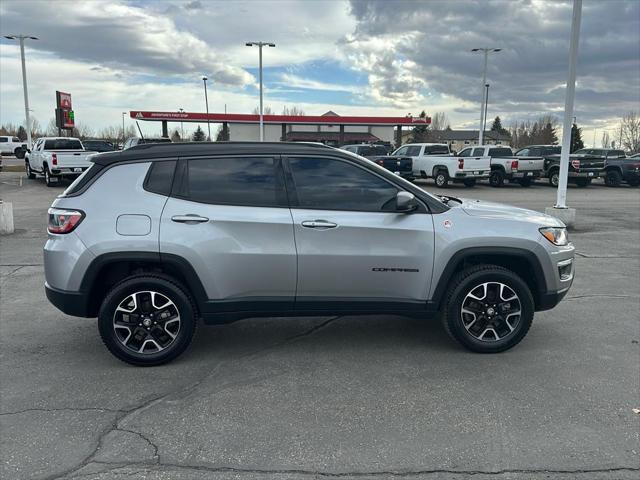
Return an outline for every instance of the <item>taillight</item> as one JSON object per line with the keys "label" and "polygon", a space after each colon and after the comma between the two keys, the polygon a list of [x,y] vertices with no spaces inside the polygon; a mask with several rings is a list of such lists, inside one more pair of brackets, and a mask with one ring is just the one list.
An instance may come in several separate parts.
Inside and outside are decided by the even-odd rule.
{"label": "taillight", "polygon": [[52,163],[53,165],[57,165],[57,155],[54,153],[51,154],[52,159]]}
{"label": "taillight", "polygon": [[518,170],[518,160],[513,160],[511,163],[511,169],[514,170]]}
{"label": "taillight", "polygon": [[54,208],[50,208],[48,211],[48,232],[56,234],[64,234],[72,232],[80,223],[84,217],[84,212],[77,210],[70,210]]}
{"label": "taillight", "polygon": [[458,169],[462,170],[464,167],[464,160],[463,158],[459,158],[458,161]]}
{"label": "taillight", "polygon": [[580,160],[576,159],[572,160],[571,159],[571,164],[575,170],[579,170],[580,166]]}

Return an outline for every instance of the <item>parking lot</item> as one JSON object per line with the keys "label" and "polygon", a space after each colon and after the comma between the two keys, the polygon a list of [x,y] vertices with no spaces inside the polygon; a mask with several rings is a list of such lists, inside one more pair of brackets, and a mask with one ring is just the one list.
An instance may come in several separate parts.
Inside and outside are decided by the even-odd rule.
{"label": "parking lot", "polygon": [[[392,316],[250,319],[223,326],[200,328],[191,349],[168,366],[139,369],[117,361],[102,345],[95,321],[65,316],[46,301],[43,286],[42,246],[46,236],[46,209],[64,187],[46,188],[43,179],[27,180],[21,172],[4,172],[0,174],[0,199],[13,203],[16,233],[0,238],[1,305],[0,322],[2,396],[0,403],[2,479],[40,478],[283,479],[353,478],[500,479],[629,479],[638,477],[640,416],[632,411],[639,407],[640,329],[640,189],[627,187],[607,188],[599,180],[587,188],[568,187],[568,203],[577,209],[577,224],[570,236],[577,248],[576,279],[568,297],[554,310],[538,313],[531,330],[520,346],[499,355],[477,355],[462,349],[447,337],[439,323]],[[431,181],[419,184],[432,192],[498,201],[541,211],[555,202],[555,191],[542,181],[530,188],[509,185],[497,190],[485,184],[469,189],[458,185],[439,191]]]}

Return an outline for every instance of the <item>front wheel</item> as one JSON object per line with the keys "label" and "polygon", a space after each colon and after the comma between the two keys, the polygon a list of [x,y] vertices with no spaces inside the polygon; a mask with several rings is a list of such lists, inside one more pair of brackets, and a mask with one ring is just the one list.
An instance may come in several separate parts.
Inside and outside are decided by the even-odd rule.
{"label": "front wheel", "polygon": [[16,150],[15,148],[14,155],[15,155],[17,159],[21,159],[25,158],[25,154],[26,154],[25,150],[22,148],[17,148]]}
{"label": "front wheel", "polygon": [[503,186],[505,178],[505,177],[504,173],[500,170],[493,170],[490,175],[489,182],[492,187],[499,187]]}
{"label": "front wheel", "polygon": [[617,187],[621,185],[622,181],[622,176],[620,172],[616,170],[610,170],[606,172],[605,181],[605,185],[606,185],[610,187]]}
{"label": "front wheel", "polygon": [[196,311],[192,301],[185,289],[170,278],[160,275],[145,274],[131,277],[116,285],[107,295],[101,305],[98,320],[99,331],[105,345],[114,356],[123,361],[137,366],[153,366],[169,362],[178,356],[189,346],[196,328]]}
{"label": "front wheel", "polygon": [[435,183],[437,187],[443,188],[447,187],[449,182],[449,176],[447,172],[443,170],[439,170],[436,174],[434,178]]}
{"label": "front wheel", "polygon": [[33,171],[30,166],[30,165],[28,158],[25,162],[25,167],[26,175],[28,179],[35,179],[36,177],[35,173]]}
{"label": "front wheel", "polygon": [[532,295],[528,286],[520,277],[511,271],[495,265],[480,265],[463,270],[453,280],[446,300],[443,321],[447,333],[455,340],[469,350],[480,353],[497,353],[511,348],[520,342],[526,335],[532,323],[534,312],[534,304]]}

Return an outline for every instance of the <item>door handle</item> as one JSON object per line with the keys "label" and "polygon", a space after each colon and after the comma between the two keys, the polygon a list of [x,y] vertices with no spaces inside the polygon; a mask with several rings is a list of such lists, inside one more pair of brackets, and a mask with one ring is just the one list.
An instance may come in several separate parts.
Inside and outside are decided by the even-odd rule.
{"label": "door handle", "polygon": [[307,228],[322,229],[327,229],[336,228],[337,224],[325,220],[321,220],[317,219],[318,220],[308,221],[303,221],[301,224],[302,226]]}
{"label": "door handle", "polygon": [[191,224],[201,223],[208,222],[210,218],[200,216],[193,214],[188,214],[184,215],[176,215],[171,217],[172,222]]}

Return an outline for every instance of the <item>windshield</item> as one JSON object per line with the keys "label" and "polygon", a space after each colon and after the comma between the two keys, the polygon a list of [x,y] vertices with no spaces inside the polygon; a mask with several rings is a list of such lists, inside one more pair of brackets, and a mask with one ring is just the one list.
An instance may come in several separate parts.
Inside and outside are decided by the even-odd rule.
{"label": "windshield", "polygon": [[79,140],[75,139],[64,139],[51,139],[45,140],[44,150],[82,150],[83,148],[82,144]]}

